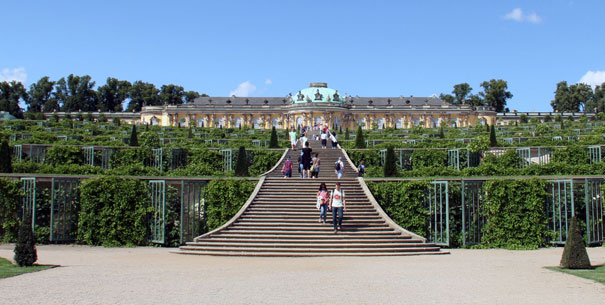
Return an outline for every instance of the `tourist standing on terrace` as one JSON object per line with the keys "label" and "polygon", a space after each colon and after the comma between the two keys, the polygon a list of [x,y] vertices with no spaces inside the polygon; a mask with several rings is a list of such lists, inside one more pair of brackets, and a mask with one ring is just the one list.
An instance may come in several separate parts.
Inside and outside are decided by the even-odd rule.
{"label": "tourist standing on terrace", "polygon": [[330,201],[329,208],[332,212],[333,223],[334,233],[337,233],[337,231],[342,229],[342,224],[343,214],[346,209],[346,203],[344,190],[341,190],[339,181],[337,182],[334,190],[331,195]]}
{"label": "tourist standing on terrace", "polygon": [[297,134],[294,128],[291,128],[293,129],[289,132],[289,136],[291,144],[291,149],[295,151],[296,151],[297,138]]}
{"label": "tourist standing on terrace", "polygon": [[288,156],[286,161],[285,161],[283,166],[282,173],[284,174],[284,178],[291,178],[292,176],[292,167],[293,163],[290,156]]}
{"label": "tourist standing on terrace", "polygon": [[311,177],[314,178],[318,178],[318,176],[320,169],[320,162],[319,153],[315,153],[314,157],[312,159],[312,164]]}
{"label": "tourist standing on terrace", "polygon": [[322,149],[326,149],[328,134],[327,135],[326,131],[322,131],[321,136],[321,141]]}
{"label": "tourist standing on terrace", "polygon": [[317,194],[317,207],[320,211],[320,215],[319,222],[323,222],[324,224],[326,223],[327,213],[329,203],[329,199],[328,192],[326,184],[322,182],[319,188],[319,190]]}
{"label": "tourist standing on terrace", "polygon": [[305,146],[302,151],[303,174],[303,178],[310,178],[310,170],[312,159],[312,150],[308,141],[306,143],[305,141]]}

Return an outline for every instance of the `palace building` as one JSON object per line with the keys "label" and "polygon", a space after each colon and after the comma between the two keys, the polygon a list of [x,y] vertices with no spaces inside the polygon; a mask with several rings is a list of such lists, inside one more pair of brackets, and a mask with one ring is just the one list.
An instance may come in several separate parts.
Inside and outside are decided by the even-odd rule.
{"label": "palace building", "polygon": [[288,128],[318,124],[353,129],[360,125],[365,129],[402,128],[410,128],[414,126],[420,126],[428,128],[444,125],[462,127],[488,123],[492,126],[496,121],[496,113],[491,107],[475,107],[468,105],[456,105],[450,104],[436,97],[362,97],[344,96],[335,89],[328,88],[327,83],[311,83],[309,87],[283,97],[199,97],[192,103],[182,105],[144,106],[140,114],[140,123],[165,126],[184,126],[236,128],[243,126],[259,129],[270,129],[273,125],[277,128]]}

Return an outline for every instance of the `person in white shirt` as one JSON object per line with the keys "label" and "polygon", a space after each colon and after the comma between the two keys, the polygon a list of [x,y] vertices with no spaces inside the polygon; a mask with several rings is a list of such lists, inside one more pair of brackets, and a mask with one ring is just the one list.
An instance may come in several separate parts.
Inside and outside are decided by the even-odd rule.
{"label": "person in white shirt", "polygon": [[336,149],[337,147],[338,142],[336,133],[334,132],[333,131],[330,135],[330,139],[332,143],[331,142],[332,146],[332,149]]}
{"label": "person in white shirt", "polygon": [[305,144],[306,143],[308,142],[308,137],[307,139],[306,133],[303,133],[301,136],[300,140],[301,146],[301,148],[305,148],[306,147]]}
{"label": "person in white shirt", "polygon": [[328,135],[324,130],[321,134],[321,141],[322,149],[326,149]]}
{"label": "person in white shirt", "polygon": [[341,183],[337,182],[334,190],[331,194],[330,202],[329,204],[329,208],[332,212],[333,224],[335,234],[342,229],[342,224],[343,214],[346,209],[346,203],[344,190],[340,189],[340,184]]}
{"label": "person in white shirt", "polygon": [[296,149],[297,140],[296,138],[297,134],[294,128],[293,127],[290,133],[289,131],[289,136],[291,144],[291,149],[295,151]]}

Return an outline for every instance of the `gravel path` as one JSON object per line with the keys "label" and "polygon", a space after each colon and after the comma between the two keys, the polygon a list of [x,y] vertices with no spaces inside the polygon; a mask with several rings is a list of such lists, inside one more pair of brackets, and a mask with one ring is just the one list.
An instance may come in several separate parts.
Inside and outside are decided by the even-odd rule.
{"label": "gravel path", "polygon": [[[77,246],[52,245],[38,247],[39,263],[62,265],[57,268],[0,280],[0,304],[164,304],[168,303],[237,304],[309,304],[444,304],[605,304],[605,285],[561,273],[545,270],[543,266],[558,265],[563,248],[544,249],[533,251],[480,250],[453,250],[451,255],[435,256],[322,258],[268,258],[191,256],[174,254],[163,248],[108,248]],[[590,248],[589,253],[593,264],[605,264],[605,248]],[[13,245],[0,245],[0,257],[13,258]]]}

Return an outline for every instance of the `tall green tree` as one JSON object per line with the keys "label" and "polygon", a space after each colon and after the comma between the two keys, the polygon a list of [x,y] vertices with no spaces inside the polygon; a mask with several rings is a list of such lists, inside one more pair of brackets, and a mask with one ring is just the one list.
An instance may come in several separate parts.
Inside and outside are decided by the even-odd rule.
{"label": "tall green tree", "polygon": [[160,92],[160,100],[163,105],[178,105],[183,104],[183,99],[185,95],[184,87],[171,84],[169,85],[162,85]]}
{"label": "tall green tree", "polygon": [[39,80],[31,85],[28,94],[28,98],[26,102],[28,105],[28,112],[51,112],[55,110],[59,110],[58,104],[56,99],[53,95],[54,87],[57,82],[50,81],[48,76],[44,76]]}
{"label": "tall green tree", "polygon": [[594,94],[593,90],[589,85],[580,83],[581,84],[575,84],[568,86],[566,81],[558,82],[555,93],[555,97],[553,101],[551,101],[551,105],[555,111],[562,112],[579,112],[586,107],[588,111],[593,111],[595,103],[593,102]]}
{"label": "tall green tree", "polygon": [[138,141],[138,137],[137,133],[136,126],[134,123],[132,126],[131,134],[129,142],[129,146],[139,146]]}
{"label": "tall green tree", "polygon": [[357,132],[356,134],[355,143],[354,147],[359,149],[366,148],[366,145],[363,133],[361,126],[358,126]]}
{"label": "tall green tree", "polygon": [[235,172],[235,176],[238,176],[245,177],[249,175],[248,166],[248,159],[246,153],[245,147],[240,145],[239,149],[236,163]]}
{"label": "tall green tree", "polygon": [[115,78],[108,77],[105,85],[98,88],[99,98],[99,109],[102,111],[122,111],[123,108],[122,103],[128,98],[130,90],[132,86],[130,82],[123,80],[121,81]]}
{"label": "tall green tree", "polygon": [[586,112],[605,112],[605,83],[595,87],[592,99],[586,102],[585,111]]}
{"label": "tall green tree", "polygon": [[451,104],[454,104],[455,98],[450,94],[445,94],[441,93],[439,97],[440,99],[445,101]]}
{"label": "tall green tree", "polygon": [[472,87],[467,83],[463,83],[459,84],[455,84],[452,92],[454,96],[454,104],[467,104],[467,98],[471,92],[472,91]]}
{"label": "tall green tree", "polygon": [[201,96],[198,92],[194,91],[188,91],[184,93],[185,103],[189,104],[194,102],[195,99]]}
{"label": "tall green tree", "polygon": [[481,83],[481,87],[483,87],[484,91],[479,93],[480,97],[482,98],[485,105],[493,107],[497,112],[503,112],[507,102],[506,100],[511,98],[514,96],[508,90],[508,86],[506,81],[499,79],[492,79],[489,81],[485,81]]}
{"label": "tall green tree", "polygon": [[37,251],[35,245],[35,237],[34,237],[31,219],[31,215],[25,214],[25,219],[19,227],[18,236],[14,251],[15,254],[14,259],[17,264],[22,267],[25,266],[32,266],[37,260]]}
{"label": "tall green tree", "polygon": [[269,148],[279,148],[279,146],[276,129],[275,130],[275,126],[273,126],[272,129],[271,133],[270,138]]}
{"label": "tall green tree", "polygon": [[497,146],[497,140],[496,136],[495,129],[494,125],[491,125],[490,132],[490,146],[493,147]]}
{"label": "tall green tree", "polygon": [[7,141],[3,140],[0,144],[0,173],[11,173],[12,171],[11,151]]}
{"label": "tall green tree", "polygon": [[384,177],[392,177],[397,176],[396,160],[395,156],[394,149],[392,146],[388,146],[386,152],[385,158],[385,162],[383,165],[383,171]]}
{"label": "tall green tree", "polygon": [[161,105],[161,103],[159,95],[160,91],[153,84],[140,81],[137,81],[132,84],[129,95],[130,101],[128,105],[127,111],[133,111],[137,112],[141,111],[143,106],[152,106]]}
{"label": "tall green tree", "polygon": [[71,74],[66,78],[68,79],[62,78],[57,82],[55,89],[55,95],[61,107],[62,111],[70,112],[87,111],[96,111],[98,108],[98,97],[97,93],[94,89],[95,83],[89,75],[77,76]]}
{"label": "tall green tree", "polygon": [[0,111],[4,111],[8,112],[17,118],[23,118],[23,111],[19,104],[21,102],[25,102],[27,99],[27,92],[22,83],[14,81],[9,82],[5,81],[0,83]]}

